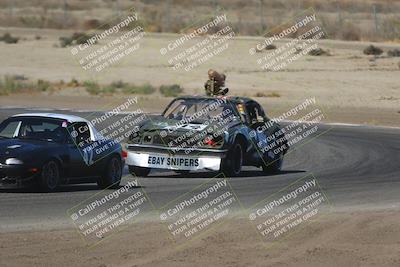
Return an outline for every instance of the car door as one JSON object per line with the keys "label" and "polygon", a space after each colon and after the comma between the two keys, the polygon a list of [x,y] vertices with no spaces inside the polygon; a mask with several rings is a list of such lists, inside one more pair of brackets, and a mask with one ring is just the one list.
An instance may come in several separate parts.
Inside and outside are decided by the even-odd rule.
{"label": "car door", "polygon": [[93,146],[93,142],[89,128],[87,122],[75,122],[69,127],[70,131],[70,142],[69,147],[70,155],[71,159],[72,171],[74,177],[81,177],[92,176],[96,174],[96,169],[97,165],[96,163],[97,159],[94,152]]}
{"label": "car door", "polygon": [[73,137],[75,128],[73,124],[72,126],[69,127],[66,140],[66,146],[68,150],[69,158],[69,173],[71,177],[72,178],[81,177],[87,175],[87,165],[83,159],[83,152],[79,149],[77,144],[76,137]]}

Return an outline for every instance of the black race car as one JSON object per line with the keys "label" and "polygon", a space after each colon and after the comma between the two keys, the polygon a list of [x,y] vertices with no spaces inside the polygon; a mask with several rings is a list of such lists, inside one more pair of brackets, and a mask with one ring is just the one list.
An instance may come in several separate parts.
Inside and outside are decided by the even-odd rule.
{"label": "black race car", "polygon": [[[15,188],[33,185],[37,185],[44,191],[54,191],[58,185],[70,183],[97,182],[100,188],[117,187],[121,179],[124,162],[122,147],[116,142],[102,138],[90,122],[82,118],[75,116],[58,114],[34,113],[32,114],[21,114],[10,117],[0,124],[0,188]],[[108,149],[100,149],[101,153],[94,153],[96,147],[108,147]]]}
{"label": "black race car", "polygon": [[131,173],[138,176],[147,176],[151,169],[167,169],[182,173],[194,170],[206,170],[219,171],[229,176],[236,176],[240,174],[243,166],[253,166],[260,167],[267,172],[276,172],[281,169],[283,157],[288,150],[287,140],[283,131],[278,124],[268,118],[259,104],[252,99],[240,97],[198,97],[181,97],[174,99],[160,116],[154,117],[143,123],[132,133],[126,146],[128,154],[126,162]]}

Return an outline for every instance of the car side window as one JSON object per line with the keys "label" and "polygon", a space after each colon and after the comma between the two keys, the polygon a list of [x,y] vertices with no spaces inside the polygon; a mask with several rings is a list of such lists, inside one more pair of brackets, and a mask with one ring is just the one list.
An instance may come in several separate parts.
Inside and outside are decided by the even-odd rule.
{"label": "car side window", "polygon": [[262,108],[258,103],[254,102],[248,102],[250,103],[246,104],[246,108],[248,119],[248,121],[249,125],[253,125],[264,121],[266,118],[265,114]]}
{"label": "car side window", "polygon": [[263,109],[258,103],[254,102],[254,106],[257,117],[258,118],[265,118],[265,114]]}
{"label": "car side window", "polygon": [[249,102],[251,103],[246,104],[246,108],[248,119],[248,123],[251,125],[257,122],[257,112],[255,106],[253,102]]}

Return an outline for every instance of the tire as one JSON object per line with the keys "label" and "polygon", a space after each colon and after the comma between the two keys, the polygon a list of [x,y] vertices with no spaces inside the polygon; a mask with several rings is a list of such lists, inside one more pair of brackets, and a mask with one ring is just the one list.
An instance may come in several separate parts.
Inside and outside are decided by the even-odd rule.
{"label": "tire", "polygon": [[102,189],[109,188],[114,189],[118,188],[121,180],[122,174],[122,164],[120,158],[116,156],[113,156],[108,162],[106,167],[104,173],[102,173],[97,182],[98,186]]}
{"label": "tire", "polygon": [[39,186],[41,191],[48,192],[52,192],[56,189],[60,182],[60,170],[59,166],[56,161],[50,160],[43,165],[42,168],[40,176],[40,181]]}
{"label": "tire", "polygon": [[269,163],[267,165],[264,163],[262,164],[262,168],[264,172],[269,174],[278,173],[281,171],[283,162],[284,154],[282,153],[280,153],[277,159],[273,159],[272,163],[271,164],[271,159],[267,156],[265,156],[265,160]]}
{"label": "tire", "polygon": [[147,177],[151,170],[150,168],[141,167],[133,166],[129,166],[129,171],[131,175],[141,177]]}
{"label": "tire", "polygon": [[240,175],[242,169],[243,161],[243,148],[240,142],[235,142],[235,143],[232,148],[228,151],[228,155],[227,156],[222,162],[222,167],[221,169],[224,174],[232,177]]}

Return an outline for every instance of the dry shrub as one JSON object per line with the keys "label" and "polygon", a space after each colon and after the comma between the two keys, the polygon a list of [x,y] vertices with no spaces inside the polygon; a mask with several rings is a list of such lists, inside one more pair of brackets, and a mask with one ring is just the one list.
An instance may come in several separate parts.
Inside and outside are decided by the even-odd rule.
{"label": "dry shrub", "polygon": [[400,49],[392,49],[394,50],[389,50],[387,53],[389,57],[400,57]]}
{"label": "dry shrub", "polygon": [[9,33],[5,33],[1,38],[0,36],[0,41],[2,41],[8,44],[14,44],[18,43],[19,39],[18,37],[14,37]]}
{"label": "dry shrub", "polygon": [[340,32],[341,38],[342,40],[353,41],[359,41],[361,40],[360,29],[359,29],[352,24],[347,23],[344,27],[341,27],[341,34]]}
{"label": "dry shrub", "polygon": [[259,53],[264,51],[265,50],[273,50],[277,49],[276,45],[272,44],[268,44],[270,45],[266,45],[263,49],[260,49],[256,48],[256,52]]}
{"label": "dry shrub", "polygon": [[308,55],[315,56],[329,56],[331,55],[329,51],[327,50],[325,50],[321,48],[315,48],[317,49],[313,49],[309,51]]}
{"label": "dry shrub", "polygon": [[83,28],[86,30],[96,29],[100,27],[102,23],[97,19],[88,19],[90,20],[86,20],[83,24]]}
{"label": "dry shrub", "polygon": [[367,47],[363,50],[363,53],[366,55],[381,55],[383,52],[384,51],[380,48],[373,45],[371,45]]}
{"label": "dry shrub", "polygon": [[258,92],[253,96],[258,97],[281,97],[281,95],[279,93],[275,92],[266,93],[262,92]]}
{"label": "dry shrub", "polygon": [[381,30],[383,37],[383,38],[391,40],[398,39],[400,35],[400,19],[398,18],[387,18],[383,21]]}

